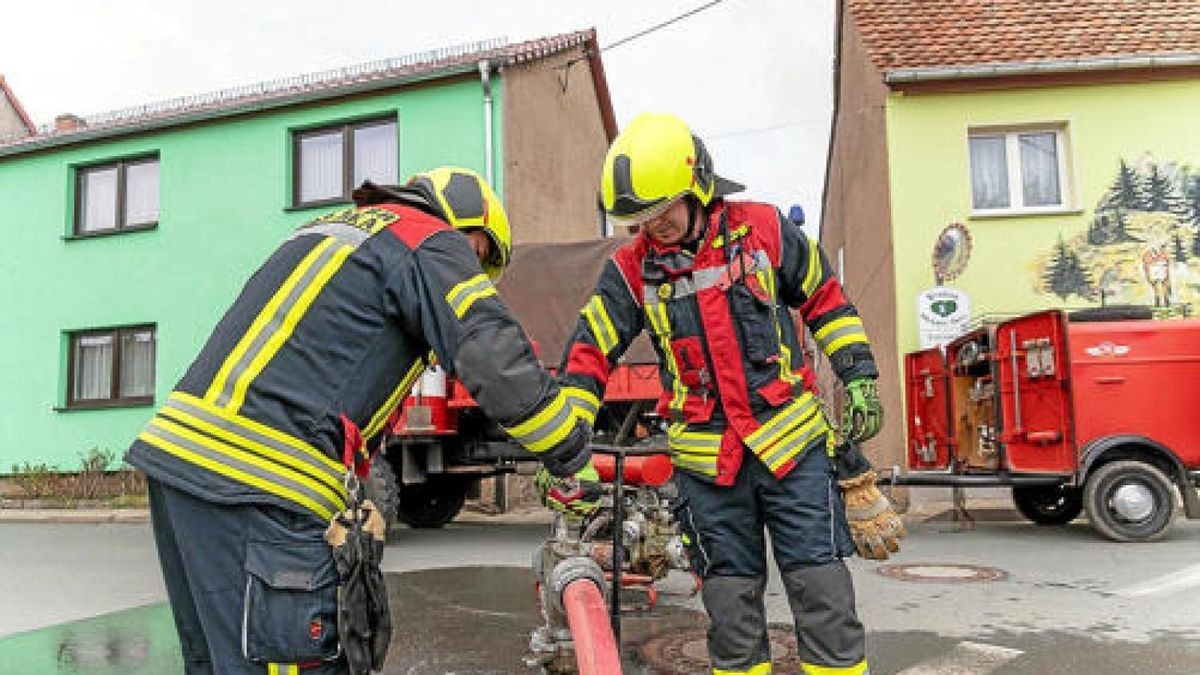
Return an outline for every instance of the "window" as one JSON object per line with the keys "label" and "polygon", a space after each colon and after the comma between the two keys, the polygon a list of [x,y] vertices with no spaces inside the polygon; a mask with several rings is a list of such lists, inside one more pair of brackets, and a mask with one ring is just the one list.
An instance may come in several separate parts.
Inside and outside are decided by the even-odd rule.
{"label": "window", "polygon": [[124,230],[154,227],[158,223],[159,199],[159,161],[156,156],[127,160],[77,169],[76,212],[74,234],[82,236]]}
{"label": "window", "polygon": [[398,181],[397,126],[394,118],[347,124],[294,133],[294,188],[293,203],[297,206],[309,206],[349,200],[352,189],[366,179],[385,184],[394,184]]}
{"label": "window", "polygon": [[69,383],[67,407],[74,408],[111,405],[152,403],[154,393],[154,375],[156,332],[154,325],[96,330],[78,331],[70,334],[69,355]]}
{"label": "window", "polygon": [[1017,131],[972,131],[969,136],[969,145],[973,211],[979,213],[1057,211],[1067,207],[1064,131],[1058,129],[1029,129]]}

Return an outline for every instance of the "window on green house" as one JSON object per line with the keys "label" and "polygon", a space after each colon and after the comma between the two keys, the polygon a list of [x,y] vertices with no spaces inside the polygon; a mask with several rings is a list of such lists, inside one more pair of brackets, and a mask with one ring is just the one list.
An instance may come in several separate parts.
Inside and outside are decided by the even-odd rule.
{"label": "window on green house", "polygon": [[68,408],[78,408],[96,406],[151,403],[153,399],[156,334],[155,326],[138,326],[95,330],[78,331],[70,333]]}
{"label": "window on green house", "polygon": [[397,124],[394,118],[338,125],[294,133],[294,188],[293,203],[297,206],[308,206],[349,200],[352,189],[366,179],[385,184],[395,184],[398,180]]}
{"label": "window on green house", "polygon": [[141,229],[156,226],[159,215],[159,161],[157,157],[144,157],[77,169],[76,212],[74,234],[89,235],[127,229]]}
{"label": "window on green house", "polygon": [[1064,144],[1062,130],[1046,130],[996,131],[975,131],[970,134],[969,143],[972,196],[972,208],[976,213],[999,212],[1032,212],[1067,208],[1066,198]]}

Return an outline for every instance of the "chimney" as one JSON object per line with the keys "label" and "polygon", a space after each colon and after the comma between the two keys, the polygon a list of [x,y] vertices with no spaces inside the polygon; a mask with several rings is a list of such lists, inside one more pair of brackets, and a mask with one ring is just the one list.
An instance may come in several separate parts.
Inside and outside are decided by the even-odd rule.
{"label": "chimney", "polygon": [[55,121],[55,132],[59,133],[68,132],[74,132],[86,127],[86,121],[82,118],[74,114],[67,113],[56,116]]}

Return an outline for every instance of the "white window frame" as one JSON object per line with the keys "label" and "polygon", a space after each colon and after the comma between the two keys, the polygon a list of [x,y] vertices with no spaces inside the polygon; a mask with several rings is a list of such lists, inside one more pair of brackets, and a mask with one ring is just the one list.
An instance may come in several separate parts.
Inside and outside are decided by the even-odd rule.
{"label": "white window frame", "polygon": [[[969,127],[966,142],[968,198],[972,216],[992,216],[1065,213],[1075,211],[1072,183],[1068,176],[1071,162],[1067,160],[1070,147],[1067,124],[1063,122],[1030,125],[990,126]],[[1055,205],[1025,206],[1020,161],[1019,135],[1032,133],[1054,133],[1055,139],[1058,183],[1060,203]],[[972,138],[1003,136],[1005,141],[1005,156],[1008,184],[1009,206],[997,208],[975,208],[974,203],[974,186],[970,161],[970,142]]]}

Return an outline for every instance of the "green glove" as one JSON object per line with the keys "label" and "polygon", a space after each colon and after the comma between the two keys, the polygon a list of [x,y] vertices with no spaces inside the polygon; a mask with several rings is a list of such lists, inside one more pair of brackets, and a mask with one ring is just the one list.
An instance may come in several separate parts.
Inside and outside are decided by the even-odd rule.
{"label": "green glove", "polygon": [[589,515],[597,509],[602,491],[599,476],[590,459],[585,467],[570,477],[564,478],[556,477],[544,466],[537,471],[535,481],[542,503],[546,506],[562,514],[571,520],[578,520]]}
{"label": "green glove", "polygon": [[846,403],[842,418],[842,436],[850,441],[861,442],[870,439],[878,433],[883,423],[883,411],[875,380],[870,378],[860,378],[851,381],[845,385],[846,393]]}

